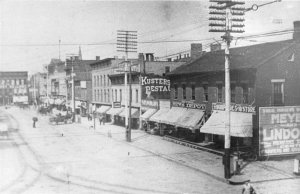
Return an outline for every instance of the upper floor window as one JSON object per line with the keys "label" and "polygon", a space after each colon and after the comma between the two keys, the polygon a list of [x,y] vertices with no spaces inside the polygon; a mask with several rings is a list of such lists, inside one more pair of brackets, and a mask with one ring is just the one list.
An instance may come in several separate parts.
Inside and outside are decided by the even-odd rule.
{"label": "upper floor window", "polygon": [[279,79],[277,80],[272,80],[272,105],[276,106],[280,106],[284,105],[284,84],[285,80],[283,79]]}
{"label": "upper floor window", "polygon": [[243,96],[242,103],[244,104],[248,104],[249,101],[248,100],[249,89],[247,84],[243,84],[242,86]]}
{"label": "upper floor window", "polygon": [[186,99],[186,85],[184,83],[182,86],[183,99]]}
{"label": "upper floor window", "polygon": [[137,88],[136,90],[136,103],[140,102],[139,101],[139,93]]}
{"label": "upper floor window", "polygon": [[115,102],[117,102],[117,89],[115,89]]}
{"label": "upper floor window", "polygon": [[204,84],[203,86],[204,94],[203,92],[204,97],[203,95],[204,102],[205,100],[207,103],[208,99],[208,84]]}
{"label": "upper floor window", "polygon": [[217,102],[222,102],[222,91],[223,87],[222,84],[218,84],[217,87],[217,96],[218,94],[217,98]]}
{"label": "upper floor window", "polygon": [[178,99],[178,87],[176,83],[174,86],[174,99]]}
{"label": "upper floor window", "polygon": [[105,87],[106,83],[106,76],[104,75],[103,81],[105,82],[103,84]]}
{"label": "upper floor window", "polygon": [[195,100],[195,87],[194,83],[191,87],[192,91],[192,100]]}
{"label": "upper floor window", "polygon": [[120,102],[122,102],[122,89],[120,89]]}
{"label": "upper floor window", "polygon": [[231,102],[234,103],[235,103],[236,93],[236,85],[235,84],[231,84]]}
{"label": "upper floor window", "polygon": [[100,77],[100,84],[102,87],[102,74]]}

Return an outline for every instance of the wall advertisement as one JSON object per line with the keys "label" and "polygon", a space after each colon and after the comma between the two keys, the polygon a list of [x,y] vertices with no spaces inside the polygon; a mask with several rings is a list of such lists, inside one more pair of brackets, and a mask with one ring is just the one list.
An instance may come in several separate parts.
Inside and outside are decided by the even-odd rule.
{"label": "wall advertisement", "polygon": [[259,107],[259,148],[261,156],[270,155],[274,155],[293,154],[300,153],[300,106],[287,106],[283,107]]}
{"label": "wall advertisement", "polygon": [[170,99],[170,80],[163,77],[156,76],[150,75],[146,75],[148,76],[143,76],[140,78],[140,82],[142,87],[142,99],[152,100],[155,99]]}

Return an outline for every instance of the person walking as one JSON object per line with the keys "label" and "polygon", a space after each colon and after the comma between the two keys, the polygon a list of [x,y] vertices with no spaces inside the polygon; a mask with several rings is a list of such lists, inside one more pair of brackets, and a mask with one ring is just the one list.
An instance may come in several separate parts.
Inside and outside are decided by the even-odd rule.
{"label": "person walking", "polygon": [[250,180],[248,180],[248,182],[247,180],[243,186],[242,193],[243,194],[256,194],[256,193],[253,187],[250,183]]}

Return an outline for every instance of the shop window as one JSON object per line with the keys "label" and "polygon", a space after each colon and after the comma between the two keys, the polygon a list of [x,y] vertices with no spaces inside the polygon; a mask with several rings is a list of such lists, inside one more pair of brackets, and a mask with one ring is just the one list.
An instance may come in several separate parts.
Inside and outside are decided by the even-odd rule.
{"label": "shop window", "polygon": [[206,103],[208,100],[208,85],[206,84],[204,85],[203,86],[204,91],[203,96],[204,94],[203,98]]}
{"label": "shop window", "polygon": [[191,87],[192,91],[192,100],[195,100],[195,87],[194,83]]}
{"label": "shop window", "polygon": [[186,85],[184,83],[182,86],[182,91],[183,99],[186,99]]}
{"label": "shop window", "polygon": [[222,93],[223,85],[222,84],[218,84],[217,87],[217,102],[222,102],[222,96],[223,98]]}
{"label": "shop window", "polygon": [[235,103],[236,93],[236,88],[235,84],[231,84],[231,102],[234,103]]}
{"label": "shop window", "polygon": [[249,89],[247,84],[244,84],[242,85],[243,99],[242,98],[243,102],[242,100],[243,104],[248,104],[249,102],[248,96],[249,94]]}
{"label": "shop window", "polygon": [[272,80],[272,97],[273,95],[272,101],[272,105],[275,106],[283,106],[284,104],[284,80]]}
{"label": "shop window", "polygon": [[174,88],[174,99],[178,99],[178,87],[175,83]]}

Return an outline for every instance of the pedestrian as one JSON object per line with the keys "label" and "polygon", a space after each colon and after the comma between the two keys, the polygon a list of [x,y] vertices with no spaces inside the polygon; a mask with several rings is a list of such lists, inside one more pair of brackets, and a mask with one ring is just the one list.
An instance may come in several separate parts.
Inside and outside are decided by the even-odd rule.
{"label": "pedestrian", "polygon": [[253,187],[250,183],[250,180],[246,181],[244,185],[242,190],[242,194],[256,194],[256,193]]}
{"label": "pedestrian", "polygon": [[37,117],[33,117],[33,128],[36,128],[36,123],[38,120],[38,118]]}
{"label": "pedestrian", "polygon": [[99,122],[101,126],[103,116],[101,114],[99,117]]}

